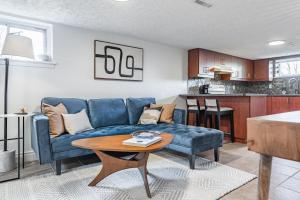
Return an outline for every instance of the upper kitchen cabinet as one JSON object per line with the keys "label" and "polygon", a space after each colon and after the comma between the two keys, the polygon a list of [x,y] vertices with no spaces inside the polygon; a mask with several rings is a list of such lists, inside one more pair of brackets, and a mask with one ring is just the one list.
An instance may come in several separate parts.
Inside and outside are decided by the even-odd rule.
{"label": "upper kitchen cabinet", "polygon": [[253,76],[254,81],[270,81],[272,78],[272,74],[270,73],[269,60],[270,59],[264,59],[260,60],[255,60],[254,63],[254,78]]}
{"label": "upper kitchen cabinet", "polygon": [[193,49],[188,51],[188,76],[189,78],[193,78],[198,77],[199,71],[199,53],[197,49]]}
{"label": "upper kitchen cabinet", "polygon": [[254,73],[253,66],[254,64],[252,60],[244,59],[243,60],[243,78],[246,80],[253,80],[253,71]]}
{"label": "upper kitchen cabinet", "polygon": [[215,63],[215,55],[211,52],[206,50],[200,49],[192,49],[188,51],[188,77],[191,78],[202,77],[206,77],[213,78],[214,76],[214,74],[208,70],[211,65],[212,67]]}
{"label": "upper kitchen cabinet", "polygon": [[233,72],[232,75],[231,80],[237,80],[244,81],[253,80],[253,61],[251,60],[241,58],[237,57],[232,57],[233,62],[232,63],[232,68]]}
{"label": "upper kitchen cabinet", "polygon": [[206,77],[213,78],[215,73],[209,71],[209,67],[215,66],[231,68],[233,72],[231,76],[231,80],[253,80],[253,61],[233,56],[207,50],[203,49],[192,49],[188,51],[188,78],[202,77]]}

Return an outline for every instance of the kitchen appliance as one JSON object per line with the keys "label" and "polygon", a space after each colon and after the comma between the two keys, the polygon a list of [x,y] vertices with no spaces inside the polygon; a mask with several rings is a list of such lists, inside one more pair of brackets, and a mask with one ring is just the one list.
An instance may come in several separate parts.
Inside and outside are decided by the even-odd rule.
{"label": "kitchen appliance", "polygon": [[208,89],[208,93],[211,94],[225,94],[225,86],[223,85],[210,85]]}
{"label": "kitchen appliance", "polygon": [[227,74],[231,75],[233,72],[232,68],[227,66],[212,66],[208,68],[209,72],[214,72],[216,74]]}
{"label": "kitchen appliance", "polygon": [[208,94],[209,84],[203,84],[205,85],[201,85],[199,88],[199,93],[202,94]]}

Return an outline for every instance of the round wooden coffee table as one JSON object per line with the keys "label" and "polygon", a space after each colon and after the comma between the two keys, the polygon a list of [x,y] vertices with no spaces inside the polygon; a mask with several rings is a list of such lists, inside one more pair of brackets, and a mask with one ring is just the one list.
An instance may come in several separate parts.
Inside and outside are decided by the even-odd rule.
{"label": "round wooden coffee table", "polygon": [[[163,138],[160,142],[154,144],[147,147],[137,147],[133,146],[123,145],[122,142],[132,137],[130,134],[125,135],[107,136],[90,138],[77,140],[73,141],[72,144],[73,146],[94,151],[99,158],[102,162],[102,168],[100,172],[96,177],[88,186],[94,186],[106,177],[114,173],[125,169],[132,168],[138,168],[142,176],[144,183],[146,191],[148,197],[151,198],[151,195],[148,183],[147,176],[148,172],[146,167],[148,158],[150,153],[161,149],[171,143],[173,139],[173,135],[168,133],[163,133],[159,135]],[[114,156],[108,152],[134,153],[132,154],[136,154],[129,159],[126,159]]]}

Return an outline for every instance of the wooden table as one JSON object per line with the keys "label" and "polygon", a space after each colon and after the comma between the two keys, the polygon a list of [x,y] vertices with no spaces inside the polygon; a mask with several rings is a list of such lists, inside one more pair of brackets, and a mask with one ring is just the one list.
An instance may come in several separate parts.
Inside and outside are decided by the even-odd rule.
{"label": "wooden table", "polygon": [[300,111],[296,111],[294,112],[290,112],[278,114],[259,117],[253,118],[249,118],[247,121],[248,141],[247,139],[248,149],[261,154],[260,159],[259,174],[258,193],[259,191],[258,197],[260,200],[264,200],[268,199],[272,161],[273,156],[277,157],[296,161],[300,161]]}
{"label": "wooden table", "polygon": [[[147,147],[139,147],[124,145],[122,143],[123,141],[132,137],[130,134],[125,135],[109,136],[90,138],[77,140],[72,142],[72,145],[80,148],[89,149],[95,152],[96,154],[102,162],[103,166],[100,172],[96,177],[88,186],[94,186],[102,180],[108,176],[114,173],[125,169],[132,168],[138,168],[142,176],[147,195],[151,199],[151,195],[148,183],[147,176],[148,172],[146,167],[149,153],[159,150],[163,148],[172,142],[173,138],[172,134],[166,133],[161,133],[162,140],[159,142],[154,144]],[[126,159],[112,155],[110,152],[134,153],[133,154],[130,159]]]}

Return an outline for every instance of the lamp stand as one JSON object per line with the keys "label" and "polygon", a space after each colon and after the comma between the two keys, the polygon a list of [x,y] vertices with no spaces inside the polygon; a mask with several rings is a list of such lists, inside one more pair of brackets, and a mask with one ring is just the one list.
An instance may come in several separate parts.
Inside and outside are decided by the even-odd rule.
{"label": "lamp stand", "polygon": [[[8,83],[9,67],[9,59],[7,58],[3,59],[5,60],[5,78],[4,95],[4,114],[7,114],[7,97]],[[7,133],[7,119],[5,116],[4,121],[4,151],[7,151],[8,147],[8,142],[7,138],[8,140]]]}

